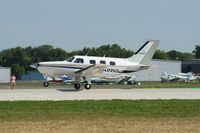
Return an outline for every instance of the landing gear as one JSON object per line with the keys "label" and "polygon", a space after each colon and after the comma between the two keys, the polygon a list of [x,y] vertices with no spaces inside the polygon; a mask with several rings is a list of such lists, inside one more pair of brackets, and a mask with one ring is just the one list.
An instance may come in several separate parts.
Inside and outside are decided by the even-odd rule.
{"label": "landing gear", "polygon": [[84,84],[85,89],[89,90],[90,88],[91,90],[91,79],[87,80],[86,81],[86,77],[83,77],[84,81],[85,86]]}
{"label": "landing gear", "polygon": [[81,86],[80,83],[80,77],[81,79],[80,75],[76,75],[75,78],[74,88],[77,90],[79,90]]}
{"label": "landing gear", "polygon": [[46,80],[43,84],[44,87],[48,87],[49,86],[49,82],[47,81]]}
{"label": "landing gear", "polygon": [[76,83],[75,85],[74,83],[74,88],[77,90],[79,90],[81,86],[80,83]]}
{"label": "landing gear", "polygon": [[[77,91],[78,90],[81,88],[80,79],[81,78],[80,75],[76,75],[75,78],[75,82],[74,87]],[[86,80],[86,78],[84,77],[82,77],[84,81],[84,86],[86,90],[87,88],[87,90],[91,88],[91,80]]]}
{"label": "landing gear", "polygon": [[85,84],[84,88],[85,86],[85,89],[89,90],[91,88],[91,84]]}

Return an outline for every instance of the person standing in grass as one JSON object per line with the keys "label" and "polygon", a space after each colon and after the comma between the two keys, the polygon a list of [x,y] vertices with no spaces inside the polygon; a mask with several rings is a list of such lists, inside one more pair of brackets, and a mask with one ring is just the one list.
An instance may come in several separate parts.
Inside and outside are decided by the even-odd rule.
{"label": "person standing in grass", "polygon": [[10,76],[10,81],[11,89],[15,89],[16,87],[16,78],[14,74],[12,74],[11,78]]}

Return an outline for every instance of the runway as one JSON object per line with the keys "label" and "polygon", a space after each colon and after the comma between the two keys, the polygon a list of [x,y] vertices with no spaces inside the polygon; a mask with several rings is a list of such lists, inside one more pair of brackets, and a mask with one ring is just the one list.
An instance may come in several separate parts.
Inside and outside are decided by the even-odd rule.
{"label": "runway", "polygon": [[102,100],[123,99],[129,99],[133,100],[144,99],[192,99],[200,99],[200,89],[189,89],[191,88],[184,89],[178,89],[172,88],[168,89],[164,88],[159,88],[161,89],[97,89],[83,90],[77,91],[74,89],[17,89],[13,90],[7,89],[0,89],[0,101],[6,101],[27,100],[56,100],[54,101],[63,100]]}

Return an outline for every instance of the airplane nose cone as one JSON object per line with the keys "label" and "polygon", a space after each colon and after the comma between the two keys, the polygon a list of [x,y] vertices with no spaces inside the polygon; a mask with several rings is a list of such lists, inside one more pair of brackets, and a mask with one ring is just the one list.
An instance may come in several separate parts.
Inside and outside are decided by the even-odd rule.
{"label": "airplane nose cone", "polygon": [[35,64],[28,65],[32,68],[33,68],[37,69],[39,65],[38,63],[33,63]]}

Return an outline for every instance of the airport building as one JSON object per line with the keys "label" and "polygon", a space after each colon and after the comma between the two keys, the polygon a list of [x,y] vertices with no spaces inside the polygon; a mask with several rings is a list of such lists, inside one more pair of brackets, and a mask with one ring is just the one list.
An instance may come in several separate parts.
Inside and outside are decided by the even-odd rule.
{"label": "airport building", "polygon": [[182,71],[183,73],[192,72],[196,74],[200,74],[200,59],[194,59],[196,60],[184,61],[182,63]]}
{"label": "airport building", "polygon": [[10,81],[11,72],[11,68],[9,67],[0,67],[0,83],[9,83]]}
{"label": "airport building", "polygon": [[136,75],[137,77],[136,81],[161,81],[160,77],[163,71],[164,72],[171,74],[176,74],[181,72],[181,61],[165,60],[163,60],[153,59],[150,64],[152,66],[149,69],[133,73],[133,75]]}
{"label": "airport building", "polygon": [[44,80],[43,75],[37,71],[29,71],[26,73],[21,75],[21,80]]}

